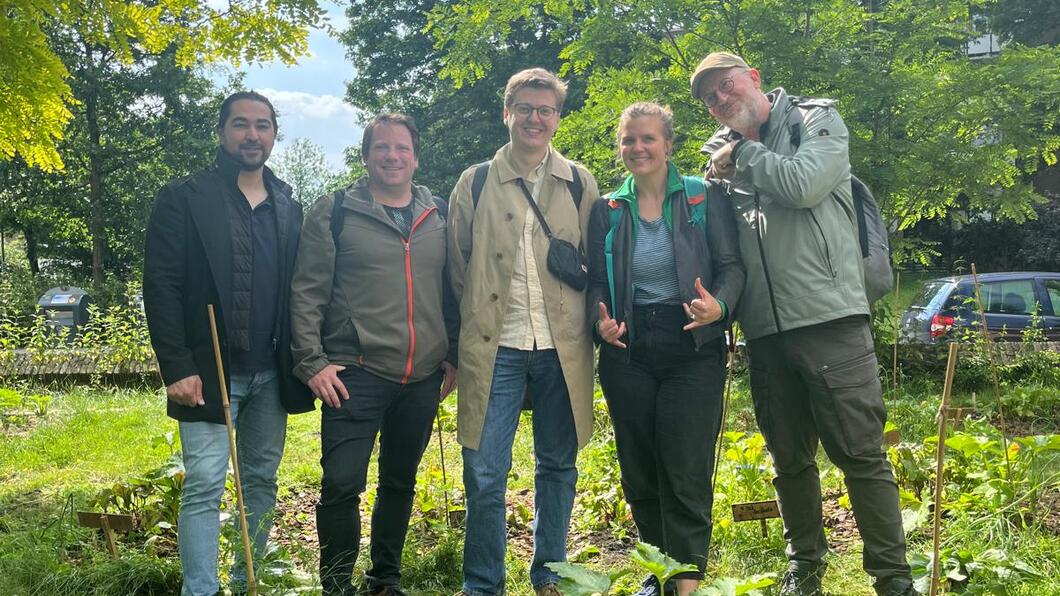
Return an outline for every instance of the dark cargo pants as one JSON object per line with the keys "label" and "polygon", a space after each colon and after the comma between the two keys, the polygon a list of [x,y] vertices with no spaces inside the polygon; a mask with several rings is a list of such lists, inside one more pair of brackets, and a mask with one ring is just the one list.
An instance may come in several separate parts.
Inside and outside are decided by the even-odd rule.
{"label": "dark cargo pants", "polygon": [[823,527],[820,478],[815,458],[819,439],[831,461],[843,472],[854,514],[864,544],[863,567],[877,581],[910,576],[897,490],[892,470],[881,447],[886,416],[869,322],[866,316],[852,316],[748,341],[751,387],[756,417],[774,461],[776,476],[774,482],[783,519],[787,558],[797,565],[817,565],[828,550]]}

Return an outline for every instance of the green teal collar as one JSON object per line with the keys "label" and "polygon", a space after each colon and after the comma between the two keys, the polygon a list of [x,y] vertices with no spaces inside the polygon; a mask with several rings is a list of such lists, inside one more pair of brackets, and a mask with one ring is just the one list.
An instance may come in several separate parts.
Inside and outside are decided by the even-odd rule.
{"label": "green teal collar", "polygon": [[[638,195],[634,179],[632,175],[627,175],[621,186],[610,194],[609,198],[635,203]],[[683,190],[683,180],[676,167],[672,162],[667,161],[667,198],[676,192]]]}

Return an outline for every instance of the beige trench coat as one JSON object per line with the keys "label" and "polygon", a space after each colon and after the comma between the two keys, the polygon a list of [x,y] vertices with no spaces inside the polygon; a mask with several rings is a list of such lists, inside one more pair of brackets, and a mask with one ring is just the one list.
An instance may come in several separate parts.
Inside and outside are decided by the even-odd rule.
{"label": "beige trench coat", "polygon": [[[465,170],[450,196],[448,220],[448,263],[453,288],[459,301],[462,320],[459,344],[458,397],[458,440],[465,448],[478,449],[488,403],[495,359],[516,255],[526,217],[534,217],[516,181],[519,176],[509,163],[510,143],[496,152],[477,209],[472,206],[471,187],[475,166]],[[533,248],[545,302],[545,308],[568,390],[580,448],[587,444],[592,430],[593,346],[586,317],[585,295],[560,282],[547,268],[548,239],[538,225],[534,233]],[[584,189],[578,214],[566,183],[573,179],[569,162],[553,148],[545,166],[538,199],[539,206],[554,235],[578,245],[584,235],[592,205],[599,196],[599,190],[591,173],[579,165],[579,173]]]}

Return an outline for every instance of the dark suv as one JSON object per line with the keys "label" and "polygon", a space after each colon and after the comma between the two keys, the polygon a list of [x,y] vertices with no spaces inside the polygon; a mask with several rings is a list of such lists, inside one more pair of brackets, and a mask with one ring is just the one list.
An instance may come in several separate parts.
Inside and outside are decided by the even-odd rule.
{"label": "dark suv", "polygon": [[[1034,324],[1041,329],[1047,341],[1060,341],[1060,273],[1033,272],[980,273],[979,278],[980,290],[988,329],[993,337],[1003,341],[1019,341],[1023,331]],[[979,317],[974,301],[974,283],[971,275],[935,279],[927,282],[901,320],[901,341],[916,343],[938,343],[960,338],[962,334],[979,328]]]}

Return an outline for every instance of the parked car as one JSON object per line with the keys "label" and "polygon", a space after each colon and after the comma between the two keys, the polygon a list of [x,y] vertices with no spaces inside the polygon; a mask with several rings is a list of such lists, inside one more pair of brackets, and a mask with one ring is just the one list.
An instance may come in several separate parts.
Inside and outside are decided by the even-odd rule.
{"label": "parked car", "polygon": [[[1060,341],[1060,273],[1040,272],[983,273],[978,276],[987,327],[993,337],[1002,341],[1019,341],[1023,336],[1023,331],[1033,325],[1040,328],[1047,341]],[[903,342],[931,344],[957,340],[980,328],[978,311],[974,299],[974,283],[971,274],[928,280],[909,308],[902,316],[900,327],[900,337]]]}

